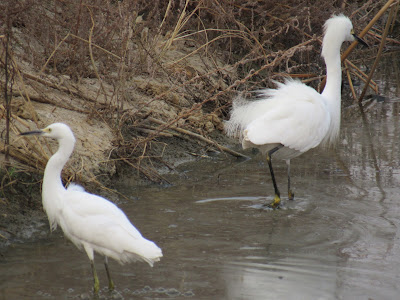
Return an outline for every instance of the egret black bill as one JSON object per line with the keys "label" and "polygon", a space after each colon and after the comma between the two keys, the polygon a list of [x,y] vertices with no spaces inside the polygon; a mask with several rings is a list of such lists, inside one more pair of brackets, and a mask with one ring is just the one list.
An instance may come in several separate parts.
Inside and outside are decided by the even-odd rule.
{"label": "egret black bill", "polygon": [[19,134],[23,136],[28,135],[40,135],[44,133],[43,131],[39,130],[34,130],[36,131],[23,132]]}
{"label": "egret black bill", "polygon": [[361,44],[365,47],[369,47],[369,46],[363,39],[359,37],[354,33],[352,33],[353,36],[357,42]]}

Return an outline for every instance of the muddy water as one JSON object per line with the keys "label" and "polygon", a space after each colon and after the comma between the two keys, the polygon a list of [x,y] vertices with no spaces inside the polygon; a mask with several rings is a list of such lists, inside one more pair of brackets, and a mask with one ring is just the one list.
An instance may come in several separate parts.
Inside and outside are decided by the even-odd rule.
{"label": "muddy water", "polygon": [[[282,162],[275,162],[277,179],[283,196],[284,206],[277,211],[262,209],[262,204],[272,200],[273,190],[266,164],[259,155],[248,152],[252,159],[240,162],[224,156],[204,158],[194,164],[181,166],[179,175],[171,175],[172,187],[137,187],[128,180],[115,187],[131,199],[121,199],[119,204],[144,236],[156,242],[163,250],[164,258],[152,268],[142,263],[121,266],[112,261],[110,265],[117,291],[109,293],[101,257],[96,260],[101,284],[100,299],[398,299],[400,292],[400,106],[398,84],[382,85],[391,98],[384,102],[372,102],[363,115],[357,107],[345,108],[340,140],[336,150],[315,149],[292,161],[292,182],[295,193],[295,201],[286,201],[286,165]],[[37,241],[10,246],[0,259],[0,299],[91,299],[92,277],[88,257],[64,239],[60,230],[48,235],[48,225],[43,223],[36,229],[43,233]]]}

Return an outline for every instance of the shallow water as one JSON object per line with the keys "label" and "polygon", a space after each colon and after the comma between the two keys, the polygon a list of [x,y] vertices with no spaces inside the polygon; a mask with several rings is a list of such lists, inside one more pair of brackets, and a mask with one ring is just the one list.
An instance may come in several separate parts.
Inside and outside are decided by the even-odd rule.
{"label": "shallow water", "polygon": [[[120,199],[119,205],[145,237],[155,241],[163,250],[164,258],[151,269],[147,264],[139,263],[121,266],[111,260],[110,267],[117,290],[110,294],[107,289],[107,281],[101,258],[96,258],[101,287],[100,299],[352,299],[397,299],[400,291],[400,106],[398,86],[392,84],[386,91],[392,96],[387,101],[372,103],[362,115],[357,106],[344,109],[340,141],[336,150],[315,149],[292,161],[292,182],[296,201],[286,201],[286,166],[284,162],[275,162],[275,171],[284,201],[282,209],[276,210],[263,209],[262,204],[272,200],[273,190],[267,166],[260,156],[248,152],[252,160],[238,161],[222,155],[179,167],[180,175],[172,175],[170,179],[173,185],[169,187],[136,187],[128,180],[115,187],[131,199]],[[42,224],[36,229],[43,232],[43,237],[34,242],[18,244],[9,247],[0,259],[0,299],[88,299],[92,297],[92,278],[90,265],[85,253],[80,252],[57,231],[47,236],[48,224]]]}

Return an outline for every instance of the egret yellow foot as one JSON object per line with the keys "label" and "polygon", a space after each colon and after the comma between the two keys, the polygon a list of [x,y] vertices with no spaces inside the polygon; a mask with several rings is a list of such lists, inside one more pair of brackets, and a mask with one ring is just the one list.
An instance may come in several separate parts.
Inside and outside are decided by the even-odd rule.
{"label": "egret yellow foot", "polygon": [[93,290],[95,295],[97,295],[99,291],[99,281],[97,277],[94,279],[94,286]]}
{"label": "egret yellow foot", "polygon": [[266,205],[266,206],[270,208],[275,209],[279,208],[281,200],[279,195],[275,194],[274,200],[270,203]]}
{"label": "egret yellow foot", "polygon": [[290,200],[294,200],[294,192],[291,191],[293,190],[289,190],[288,193],[288,199]]}
{"label": "egret yellow foot", "polygon": [[113,291],[115,287],[113,282],[111,279],[109,282],[109,290],[112,291]]}
{"label": "egret yellow foot", "polygon": [[108,260],[106,256],[105,261],[105,267],[107,275],[109,282],[109,290],[112,291],[113,291],[115,287],[113,281],[112,281],[110,272],[108,266]]}
{"label": "egret yellow foot", "polygon": [[91,260],[91,264],[94,280],[94,286],[93,290],[95,295],[97,295],[99,291],[99,281],[96,270],[94,264],[93,260],[92,262]]}

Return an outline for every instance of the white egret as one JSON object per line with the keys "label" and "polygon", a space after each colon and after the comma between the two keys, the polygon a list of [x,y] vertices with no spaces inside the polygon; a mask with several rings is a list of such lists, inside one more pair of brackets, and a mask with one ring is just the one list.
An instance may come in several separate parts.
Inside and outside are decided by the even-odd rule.
{"label": "white egret", "polygon": [[277,89],[265,89],[260,91],[260,98],[253,101],[245,101],[238,99],[234,101],[230,119],[225,125],[226,132],[230,136],[239,136],[242,141],[242,145],[244,149],[252,147],[258,148],[266,157],[271,175],[275,194],[274,200],[268,205],[273,208],[278,207],[281,201],[272,166],[271,157],[285,160],[288,168],[288,199],[293,199],[294,195],[290,187],[290,160],[321,144],[326,145],[333,144],[339,135],[341,104],[341,66],[340,49],[343,42],[357,40],[366,45],[366,43],[354,34],[353,26],[349,18],[343,15],[334,16],[327,20],[324,26],[324,36],[322,46],[322,56],[325,61],[327,72],[327,83],[321,95],[312,88],[298,81],[288,80],[284,83],[277,83]]}
{"label": "white egret", "polygon": [[79,249],[84,249],[90,259],[94,280],[94,293],[97,294],[99,290],[99,282],[94,263],[94,250],[105,257],[105,267],[109,282],[109,289],[114,290],[114,284],[111,278],[108,266],[108,257],[112,258],[122,264],[134,261],[145,261],[151,266],[162,258],[162,250],[154,243],[144,238],[140,233],[130,222],[122,210],[111,202],[99,196],[87,192],[80,186],[72,184],[66,189],[62,183],[61,176],[62,169],[73,151],[75,143],[75,138],[70,128],[62,123],[54,123],[43,129],[39,130],[21,133],[21,135],[38,135],[56,139],[59,144],[58,150],[49,160],[45,169],[42,190],[42,202],[50,223],[51,230],[55,230],[59,224],[67,238],[71,240]]}

